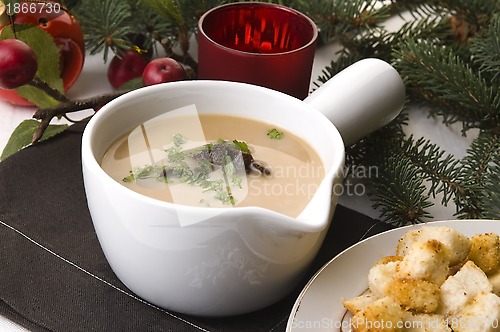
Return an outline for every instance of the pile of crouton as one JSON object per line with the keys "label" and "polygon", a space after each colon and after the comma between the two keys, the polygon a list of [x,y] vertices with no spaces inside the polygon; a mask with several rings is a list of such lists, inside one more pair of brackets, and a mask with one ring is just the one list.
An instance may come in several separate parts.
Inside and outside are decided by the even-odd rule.
{"label": "pile of crouton", "polygon": [[435,332],[446,331],[462,332],[467,331],[500,331],[500,239],[498,235],[491,233],[478,234],[470,238],[449,227],[439,227],[426,226],[407,232],[398,242],[395,256],[384,257],[371,268],[368,275],[369,290],[357,297],[343,301],[343,305],[353,316],[351,320],[351,330],[357,332],[370,331],[431,331]]}

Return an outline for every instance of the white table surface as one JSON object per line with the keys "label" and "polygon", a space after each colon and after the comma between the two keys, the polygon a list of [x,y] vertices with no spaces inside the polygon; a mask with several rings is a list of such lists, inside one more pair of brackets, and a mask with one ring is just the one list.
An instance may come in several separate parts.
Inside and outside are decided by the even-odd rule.
{"label": "white table surface", "polygon": [[[444,127],[439,120],[428,118],[425,109],[410,109],[410,124],[406,130],[407,134],[412,134],[416,137],[424,136],[440,146],[453,155],[458,158],[463,156],[473,137],[463,137],[460,130],[460,126]],[[96,56],[87,56],[83,70],[78,80],[68,93],[71,98],[84,98],[112,91],[106,77],[106,66],[103,62],[101,55]],[[4,147],[12,132],[21,121],[31,118],[34,112],[34,108],[15,107],[0,100],[0,152]],[[345,195],[340,198],[340,204],[376,218],[379,214],[371,208],[371,203],[366,195],[362,196]],[[321,71],[330,61],[334,57],[332,47],[326,47],[318,50],[314,65],[312,80],[315,81]],[[435,220],[442,220],[453,219],[454,206],[444,207],[440,205],[440,197],[436,197],[436,206],[430,209]],[[0,331],[27,331],[5,318],[0,316]]]}

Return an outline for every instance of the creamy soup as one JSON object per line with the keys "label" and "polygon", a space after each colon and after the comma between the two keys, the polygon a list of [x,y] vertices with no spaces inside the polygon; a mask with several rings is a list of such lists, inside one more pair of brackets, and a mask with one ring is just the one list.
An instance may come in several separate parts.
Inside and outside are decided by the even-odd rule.
{"label": "creamy soup", "polygon": [[[230,207],[257,206],[273,210],[290,216],[295,217],[303,210],[316,191],[324,175],[322,164],[317,154],[310,146],[293,134],[270,124],[234,116],[207,114],[176,115],[168,113],[141,125],[114,142],[103,157],[101,165],[106,172],[119,183],[139,193],[161,200],[185,205],[213,207]],[[223,151],[216,156],[220,159],[214,159],[215,151]],[[252,163],[247,162],[249,157],[254,158]]]}

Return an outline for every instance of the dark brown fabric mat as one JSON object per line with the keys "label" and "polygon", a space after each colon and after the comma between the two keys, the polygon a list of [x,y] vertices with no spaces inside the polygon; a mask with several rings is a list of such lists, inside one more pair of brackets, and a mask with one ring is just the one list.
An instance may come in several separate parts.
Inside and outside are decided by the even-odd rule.
{"label": "dark brown fabric mat", "polygon": [[254,313],[234,317],[211,319],[187,316],[162,310],[146,303],[133,295],[116,277],[108,265],[100,248],[87,208],[82,179],[80,160],[81,126],[76,126],[53,139],[28,148],[0,163],[0,313],[33,331],[241,331],[285,331],[288,316],[297,296],[307,281],[319,268],[342,250],[364,238],[388,229],[387,225],[341,206],[337,208],[332,225],[320,253],[301,283],[288,297],[274,305]]}

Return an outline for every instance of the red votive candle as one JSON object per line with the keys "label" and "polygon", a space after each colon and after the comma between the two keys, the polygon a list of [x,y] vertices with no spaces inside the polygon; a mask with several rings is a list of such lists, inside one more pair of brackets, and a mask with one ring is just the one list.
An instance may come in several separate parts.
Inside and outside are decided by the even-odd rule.
{"label": "red votive candle", "polygon": [[318,32],[315,24],[310,18],[299,12],[290,8],[274,4],[251,2],[242,2],[223,5],[210,10],[201,17],[198,26],[199,30],[198,37],[198,79],[227,80],[248,83],[266,87],[283,92],[301,99],[308,95],[315,49]]}

